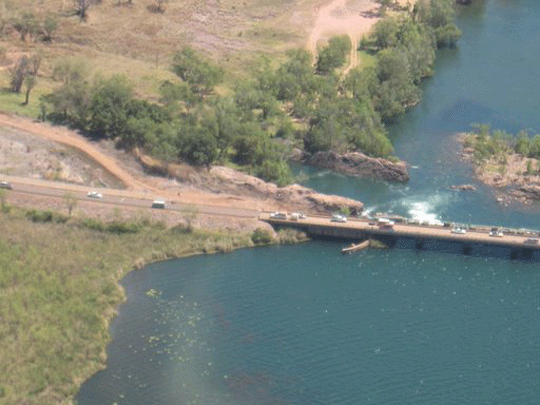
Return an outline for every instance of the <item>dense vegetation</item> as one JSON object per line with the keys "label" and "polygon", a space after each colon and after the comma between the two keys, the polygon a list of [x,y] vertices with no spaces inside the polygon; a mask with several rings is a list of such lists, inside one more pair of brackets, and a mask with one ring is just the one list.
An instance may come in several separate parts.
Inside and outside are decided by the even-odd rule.
{"label": "dense vegetation", "polygon": [[491,130],[489,125],[474,125],[475,131],[464,138],[464,146],[473,149],[473,157],[476,164],[483,164],[491,160],[501,164],[502,171],[506,164],[510,154],[518,154],[528,159],[526,169],[528,174],[538,173],[538,162],[540,159],[540,133],[532,136],[526,131],[521,131],[517,136],[506,132],[502,130]]}
{"label": "dense vegetation", "polygon": [[376,56],[374,67],[355,67],[345,74],[341,73],[352,45],[348,36],[335,36],[319,51],[314,67],[312,54],[303,49],[289,50],[286,61],[276,66],[266,59],[261,60],[249,79],[218,93],[214,90],[222,81],[225,72],[216,64],[187,46],[173,56],[171,68],[178,79],[162,82],[158,103],[135,98],[132,84],[123,74],[106,78],[98,76],[89,81],[84,62],[76,59],[64,59],[54,68],[54,77],[60,84],[42,100],[43,115],[58,122],[64,122],[98,138],[114,139],[125,148],[139,148],[165,161],[183,160],[196,165],[209,165],[217,162],[232,164],[264,179],[281,185],[291,182],[292,176],[287,161],[291,144],[312,153],[331,150],[339,152],[360,151],[372,156],[386,157],[392,154],[392,146],[387,136],[384,124],[392,121],[420,99],[419,85],[422,79],[431,74],[437,47],[454,46],[460,32],[453,23],[451,0],[418,1],[408,12],[380,20],[369,37],[363,39],[360,48]]}
{"label": "dense vegetation", "polygon": [[[124,296],[117,282],[125,271],[148,262],[197,253],[228,252],[238,247],[275,242],[273,235],[266,230],[256,229],[252,235],[230,232],[226,233],[203,231],[184,224],[168,229],[163,223],[151,221],[142,213],[129,220],[117,219],[108,223],[92,218],[78,218],[47,210],[19,209],[8,204],[9,198],[5,190],[0,190],[2,199],[0,253],[0,404],[63,404],[76,393],[81,383],[105,364],[105,347],[109,339],[108,322]],[[286,242],[298,241],[298,236],[286,232],[279,239]]]}

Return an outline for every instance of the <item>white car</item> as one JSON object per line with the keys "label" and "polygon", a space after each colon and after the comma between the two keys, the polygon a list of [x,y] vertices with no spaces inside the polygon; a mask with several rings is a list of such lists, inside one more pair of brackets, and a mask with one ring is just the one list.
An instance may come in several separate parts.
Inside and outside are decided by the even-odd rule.
{"label": "white car", "polygon": [[339,214],[333,214],[331,220],[333,222],[347,222],[347,217],[344,216]]}
{"label": "white car", "polygon": [[102,194],[99,194],[101,193],[94,191],[92,191],[87,194],[87,197],[91,198],[95,198],[100,199],[102,198]]}
{"label": "white car", "polygon": [[451,233],[458,234],[465,234],[466,232],[466,230],[461,228],[455,228],[451,230]]}
{"label": "white car", "polygon": [[11,184],[5,181],[0,181],[0,188],[8,189],[12,189],[12,188]]}
{"label": "white car", "polygon": [[500,229],[496,228],[492,228],[489,235],[493,237],[502,237],[504,236],[502,231]]}
{"label": "white car", "polygon": [[270,218],[277,219],[286,220],[287,218],[287,214],[282,212],[275,212],[270,214]]}

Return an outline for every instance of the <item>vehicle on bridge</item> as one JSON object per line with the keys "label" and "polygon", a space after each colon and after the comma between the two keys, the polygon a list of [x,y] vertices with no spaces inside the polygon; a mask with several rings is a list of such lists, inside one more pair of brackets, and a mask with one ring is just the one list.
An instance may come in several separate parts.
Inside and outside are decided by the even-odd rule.
{"label": "vehicle on bridge", "polygon": [[503,237],[504,235],[502,231],[498,228],[492,228],[490,232],[490,236],[497,237]]}
{"label": "vehicle on bridge", "polygon": [[0,188],[8,189],[12,189],[12,188],[11,184],[5,181],[0,181]]}
{"label": "vehicle on bridge", "polygon": [[377,226],[378,224],[379,229],[384,230],[393,230],[395,222],[387,218],[379,218],[378,221]]}
{"label": "vehicle on bridge", "polygon": [[287,220],[287,214],[283,212],[275,212],[270,214],[270,218],[276,219]]}
{"label": "vehicle on bridge", "polygon": [[539,243],[539,239],[537,238],[527,238],[523,243],[527,245],[538,245]]}
{"label": "vehicle on bridge", "polygon": [[337,214],[333,214],[331,220],[333,222],[347,222],[347,217],[343,216],[345,215]]}
{"label": "vehicle on bridge", "polygon": [[462,228],[455,228],[451,230],[451,233],[456,234],[465,234],[466,232],[466,230]]}

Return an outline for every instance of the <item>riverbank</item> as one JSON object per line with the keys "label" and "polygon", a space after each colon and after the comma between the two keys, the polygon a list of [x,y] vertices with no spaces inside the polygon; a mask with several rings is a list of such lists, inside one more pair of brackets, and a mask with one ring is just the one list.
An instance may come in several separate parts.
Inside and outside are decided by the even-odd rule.
{"label": "riverbank", "polygon": [[64,214],[48,210],[24,209],[6,203],[4,211],[0,213],[0,225],[3,236],[0,240],[0,286],[3,292],[0,298],[0,333],[2,340],[0,351],[0,403],[51,404],[70,404],[81,383],[106,365],[106,346],[110,342],[109,324],[125,295],[118,282],[126,273],[147,263],[205,253],[227,253],[239,248],[279,242],[293,243],[302,239],[302,235],[288,232],[275,236],[261,224],[251,232],[228,230],[206,230],[182,224],[172,227],[144,216],[135,219],[106,222],[93,218],[69,218]]}

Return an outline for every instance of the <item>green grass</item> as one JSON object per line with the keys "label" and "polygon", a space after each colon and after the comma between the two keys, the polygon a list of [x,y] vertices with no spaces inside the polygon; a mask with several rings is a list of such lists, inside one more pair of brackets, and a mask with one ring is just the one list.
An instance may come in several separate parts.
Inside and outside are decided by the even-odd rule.
{"label": "green grass", "polygon": [[361,68],[366,68],[375,67],[377,62],[376,57],[376,56],[365,51],[357,51],[357,57],[359,62],[359,66],[363,67]]}
{"label": "green grass", "polygon": [[162,260],[199,253],[229,252],[239,247],[252,245],[250,235],[196,230],[190,231],[183,227],[166,229],[162,223],[153,223],[145,219],[123,225],[101,224],[97,221],[71,219],[64,223],[65,217],[57,214],[53,216],[12,208],[9,213],[0,213],[0,321],[0,404],[61,404],[70,402],[81,383],[104,366],[106,360],[105,349],[109,339],[108,325],[118,304],[125,298],[118,282],[125,272],[151,261]]}

